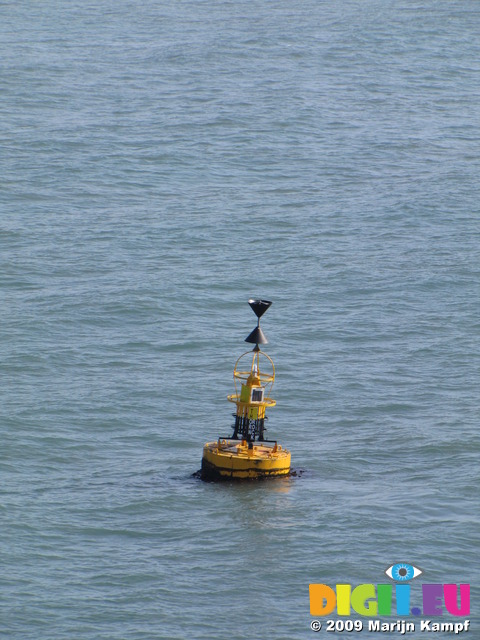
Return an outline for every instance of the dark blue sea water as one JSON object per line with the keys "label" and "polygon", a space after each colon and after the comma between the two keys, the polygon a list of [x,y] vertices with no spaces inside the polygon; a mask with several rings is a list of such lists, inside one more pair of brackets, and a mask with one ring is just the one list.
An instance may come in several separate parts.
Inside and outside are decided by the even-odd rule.
{"label": "dark blue sea water", "polygon": [[[48,1],[1,3],[0,8],[0,519],[0,637],[11,640],[286,640],[321,637],[400,637],[400,633],[312,633],[308,583],[389,583],[384,570],[399,560],[419,566],[425,573],[412,584],[412,606],[421,604],[420,583],[471,583],[471,639],[480,638],[479,580],[480,187],[480,6],[477,0],[302,0]],[[290,449],[298,477],[257,484],[207,484],[196,479],[204,442],[230,432],[233,367],[256,320],[246,302],[252,295],[274,300],[262,323],[277,373],[268,433]]]}

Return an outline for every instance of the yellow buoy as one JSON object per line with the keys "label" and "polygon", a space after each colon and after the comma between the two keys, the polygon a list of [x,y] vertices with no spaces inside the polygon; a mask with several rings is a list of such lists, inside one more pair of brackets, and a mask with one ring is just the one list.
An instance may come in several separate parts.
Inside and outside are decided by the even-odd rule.
{"label": "yellow buoy", "polygon": [[248,302],[258,318],[257,326],[245,340],[256,345],[252,351],[246,352],[237,360],[234,369],[235,394],[228,396],[228,400],[236,405],[235,420],[232,437],[221,437],[216,441],[206,443],[203,450],[201,477],[206,480],[233,479],[255,479],[288,475],[290,471],[291,454],[274,440],[265,439],[266,408],[275,406],[276,402],[270,395],[275,378],[275,370],[273,362],[269,356],[260,350],[259,345],[268,343],[259,325],[260,318],[271,305],[270,301],[253,299]]}

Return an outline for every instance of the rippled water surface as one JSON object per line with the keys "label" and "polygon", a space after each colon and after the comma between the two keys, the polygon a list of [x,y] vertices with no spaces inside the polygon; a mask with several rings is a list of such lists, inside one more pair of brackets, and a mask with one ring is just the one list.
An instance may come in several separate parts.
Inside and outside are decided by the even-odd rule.
{"label": "rippled water surface", "polygon": [[[310,631],[308,583],[386,583],[385,568],[403,560],[425,571],[419,582],[472,584],[471,639],[479,637],[479,500],[480,166],[480,6],[476,0],[263,1],[47,0],[37,3],[3,2],[0,7],[0,266],[1,398],[0,497],[2,570],[0,608],[0,636],[13,640],[285,640],[346,634]],[[278,372],[268,433],[290,449],[298,477],[256,484],[207,484],[195,479],[204,443],[230,431],[233,366],[256,320],[245,301],[255,295],[275,301],[261,322]],[[412,582],[412,598],[421,598],[421,588]],[[365,629],[358,637],[378,637]]]}

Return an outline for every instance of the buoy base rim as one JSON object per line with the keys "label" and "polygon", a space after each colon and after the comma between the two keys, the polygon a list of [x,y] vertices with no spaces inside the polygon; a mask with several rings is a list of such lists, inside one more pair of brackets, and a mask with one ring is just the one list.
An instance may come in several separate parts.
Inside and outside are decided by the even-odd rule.
{"label": "buoy base rim", "polygon": [[260,442],[250,443],[250,446],[245,442],[220,439],[216,442],[205,443],[203,452],[201,474],[202,480],[250,480],[289,476],[290,470],[291,456],[290,452],[278,445],[273,446]]}

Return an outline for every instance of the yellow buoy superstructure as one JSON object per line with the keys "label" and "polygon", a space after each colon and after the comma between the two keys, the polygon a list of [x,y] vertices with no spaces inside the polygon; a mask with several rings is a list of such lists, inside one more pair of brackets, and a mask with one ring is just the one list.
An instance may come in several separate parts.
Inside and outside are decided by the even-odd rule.
{"label": "yellow buoy superstructure", "polygon": [[259,324],[260,318],[272,303],[270,301],[250,299],[249,303],[258,318],[257,326],[245,340],[255,344],[253,351],[245,352],[236,362],[233,375],[236,393],[228,396],[228,400],[236,405],[234,416],[233,435],[229,437],[219,437],[217,441],[206,443],[203,450],[201,477],[208,480],[229,479],[254,479],[289,475],[290,471],[291,454],[276,442],[265,438],[266,409],[275,406],[276,402],[270,395],[275,378],[275,369],[272,359],[260,349],[259,344],[266,344],[267,341]]}

